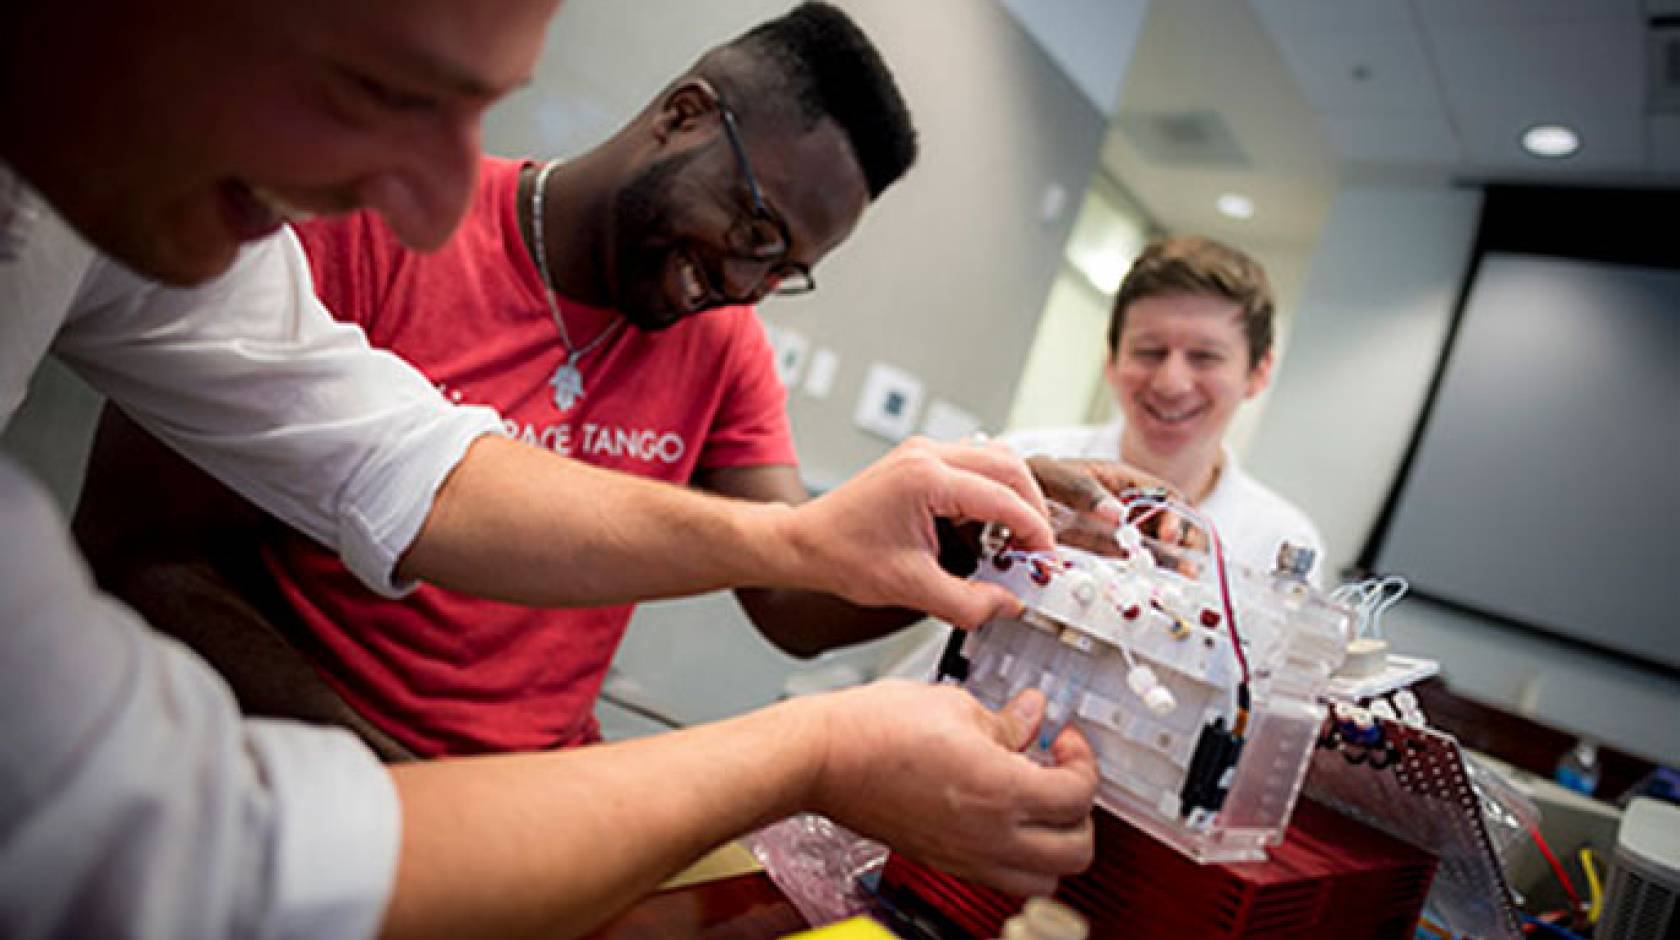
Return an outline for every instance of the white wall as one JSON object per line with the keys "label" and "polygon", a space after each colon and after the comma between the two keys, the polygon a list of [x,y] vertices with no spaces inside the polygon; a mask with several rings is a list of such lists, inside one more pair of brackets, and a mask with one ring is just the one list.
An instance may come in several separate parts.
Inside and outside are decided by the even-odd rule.
{"label": "white wall", "polygon": [[[1357,556],[1389,492],[1419,415],[1468,265],[1480,207],[1479,192],[1435,187],[1351,183],[1339,190],[1311,264],[1300,309],[1292,325],[1288,353],[1253,442],[1248,464],[1257,476],[1294,499],[1318,523],[1328,542],[1327,570],[1337,573]],[[1592,735],[1653,759],[1680,763],[1680,683],[1521,631],[1417,602],[1404,604],[1389,615],[1388,632],[1397,649],[1440,659],[1445,678],[1460,692],[1534,717],[1556,727]]]}
{"label": "white wall", "polygon": [[1327,570],[1339,571],[1357,554],[1385,498],[1422,406],[1468,260],[1480,206],[1479,192],[1431,188],[1348,185],[1339,192],[1332,205],[1291,326],[1288,349],[1250,453],[1249,464],[1255,474],[1297,502],[1318,524],[1328,543]]}

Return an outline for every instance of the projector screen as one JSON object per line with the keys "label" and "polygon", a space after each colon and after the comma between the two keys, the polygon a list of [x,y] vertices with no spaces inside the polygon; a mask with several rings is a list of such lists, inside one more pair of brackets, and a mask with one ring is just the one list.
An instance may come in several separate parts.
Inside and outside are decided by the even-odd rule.
{"label": "projector screen", "polygon": [[1516,253],[1488,252],[1480,257],[1432,407],[1370,557],[1374,570],[1404,575],[1425,595],[1669,668],[1680,668],[1680,409],[1680,270]]}

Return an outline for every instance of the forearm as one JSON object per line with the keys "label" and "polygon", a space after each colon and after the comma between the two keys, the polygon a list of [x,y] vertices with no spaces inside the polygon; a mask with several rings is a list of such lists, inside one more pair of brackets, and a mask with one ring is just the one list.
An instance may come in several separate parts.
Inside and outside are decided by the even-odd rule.
{"label": "forearm", "polygon": [[1000,613],[1018,610],[1020,602],[1001,586],[963,581],[939,570],[936,520],[995,520],[1007,526],[1026,549],[1049,548],[1051,540],[1044,507],[1024,465],[1010,453],[911,440],[829,494],[800,506],[725,499],[592,467],[499,437],[479,437],[449,473],[397,571],[403,579],[418,578],[481,596],[534,605],[596,605],[696,593],[727,587],[772,587],[831,592],[863,606],[901,605],[971,628]]}
{"label": "forearm", "polygon": [[863,608],[832,595],[799,590],[754,588],[736,590],[737,599],[759,632],[785,653],[806,659],[826,651],[887,636],[924,618],[923,613],[899,607]]}
{"label": "forearm", "polygon": [[[735,595],[757,629],[781,650],[793,656],[810,657],[829,650],[877,639],[919,622],[928,614],[903,607],[864,608],[832,595],[806,591],[774,589],[739,589]],[[941,519],[936,525],[939,565],[947,574],[967,578],[976,569],[979,525],[958,526]]]}
{"label": "forearm", "polygon": [[784,563],[792,551],[782,524],[789,507],[729,500],[589,466],[502,438],[488,436],[477,440],[444,484],[416,540],[401,562],[399,574],[482,596],[532,605],[597,605],[705,592],[729,586],[785,584],[794,578]]}
{"label": "forearm", "polygon": [[707,850],[731,838],[806,807],[824,759],[826,735],[819,707],[795,701],[725,722],[637,741],[533,755],[508,755],[392,768],[402,805],[404,832],[396,885],[383,932],[386,937],[528,936],[565,937],[586,932]]}

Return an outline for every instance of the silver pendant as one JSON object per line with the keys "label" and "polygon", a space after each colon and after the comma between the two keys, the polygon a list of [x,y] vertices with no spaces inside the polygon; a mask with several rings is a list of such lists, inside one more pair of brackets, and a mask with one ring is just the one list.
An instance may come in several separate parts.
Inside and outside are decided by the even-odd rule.
{"label": "silver pendant", "polygon": [[569,356],[556,370],[549,383],[553,388],[553,399],[557,409],[562,412],[569,411],[584,395],[584,388],[581,373],[575,364],[578,357],[574,354]]}

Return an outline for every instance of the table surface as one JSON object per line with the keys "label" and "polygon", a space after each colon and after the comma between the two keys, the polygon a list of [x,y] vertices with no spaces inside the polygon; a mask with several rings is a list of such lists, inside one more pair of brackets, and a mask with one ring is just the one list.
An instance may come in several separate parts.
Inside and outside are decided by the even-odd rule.
{"label": "table surface", "polygon": [[672,938],[705,938],[709,940],[769,940],[808,929],[804,919],[762,871],[660,892],[644,899],[591,936],[600,940],[668,940]]}

